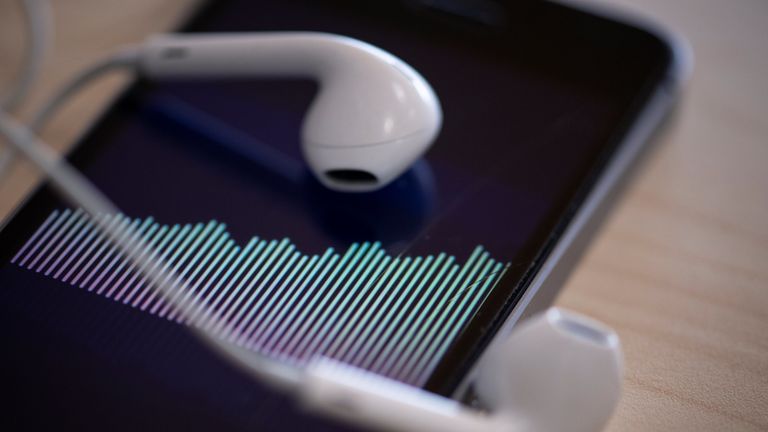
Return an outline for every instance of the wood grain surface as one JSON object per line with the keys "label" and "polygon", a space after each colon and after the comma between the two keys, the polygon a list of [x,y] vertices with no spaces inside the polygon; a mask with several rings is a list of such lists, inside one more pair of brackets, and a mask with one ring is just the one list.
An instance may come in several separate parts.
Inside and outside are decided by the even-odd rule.
{"label": "wood grain surface", "polygon": [[[625,350],[626,368],[624,396],[608,430],[613,431],[658,430],[722,431],[729,430],[768,430],[768,2],[761,0],[645,0],[605,0],[609,4],[651,16],[684,34],[693,46],[696,65],[677,120],[642,169],[557,300],[559,305],[592,315],[618,330]],[[188,0],[64,0],[55,2],[56,44],[43,78],[19,114],[24,118],[55,88],[82,67],[119,45],[140,40],[147,34],[172,27],[195,2]],[[45,139],[64,150],[124,84],[124,78],[114,77],[99,83],[77,98],[45,131]],[[23,44],[21,15],[16,1],[0,0],[0,83],[9,83]],[[39,179],[27,163],[17,163],[0,183],[0,218],[12,210]]]}

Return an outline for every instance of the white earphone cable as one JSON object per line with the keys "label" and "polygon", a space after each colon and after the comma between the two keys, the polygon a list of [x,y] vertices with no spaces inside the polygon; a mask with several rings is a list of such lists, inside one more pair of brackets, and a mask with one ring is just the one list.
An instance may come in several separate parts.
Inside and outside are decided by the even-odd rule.
{"label": "white earphone cable", "polygon": [[34,114],[28,126],[33,132],[38,133],[44,128],[46,122],[50,120],[55,114],[57,110],[73,96],[83,89],[86,85],[90,84],[96,79],[108,73],[122,69],[131,70],[136,67],[138,59],[138,49],[133,47],[126,47],[91,65],[81,71],[65,85],[59,89],[57,93],[48,100],[38,112]]}
{"label": "white earphone cable", "polygon": [[[176,294],[171,287],[180,281],[179,277],[164,269],[151,254],[141,253],[148,247],[141,239],[134,243],[130,239],[138,237],[131,227],[121,227],[109,225],[101,215],[118,214],[119,210],[79,172],[60,157],[57,152],[37,139],[31,131],[11,118],[0,110],[0,134],[6,137],[14,147],[44,173],[54,187],[68,200],[88,213],[97,227],[144,275],[165,300],[171,302],[186,317],[195,316],[194,312],[205,306],[198,305],[194,299],[179,301]],[[199,336],[219,353],[242,367],[252,375],[280,389],[291,390],[298,385],[301,374],[298,369],[276,361],[256,352],[248,351],[222,340],[203,330],[203,315],[197,314],[199,318],[188,326]]]}
{"label": "white earphone cable", "polygon": [[51,14],[50,5],[47,0],[23,0],[22,4],[26,22],[26,40],[27,48],[23,57],[21,66],[17,76],[16,81],[0,99],[0,108],[6,111],[14,111],[24,99],[41,72],[52,31],[53,20]]}
{"label": "white earphone cable", "polygon": [[[26,24],[26,43],[27,47],[22,58],[22,63],[17,74],[16,82],[11,85],[6,93],[0,96],[0,110],[11,112],[17,108],[25,98],[33,84],[41,73],[46,54],[49,48],[53,25],[52,13],[48,0],[25,0],[21,2]],[[0,179],[6,173],[14,159],[15,153],[13,147],[0,148]]]}
{"label": "white earphone cable", "polygon": [[[89,214],[94,224],[147,279],[150,285],[187,318],[193,319],[189,326],[206,344],[260,381],[284,391],[293,391],[298,386],[301,376],[301,370],[272,359],[262,354],[241,348],[218,338],[203,330],[202,320],[209,315],[194,313],[205,307],[191,297],[180,302],[173,286],[184,285],[184,281],[162,265],[157,265],[157,258],[147,252],[148,246],[141,240],[131,241],[137,237],[132,227],[120,227],[107,224],[102,216],[119,214],[118,208],[89,181],[54,150],[37,138],[33,130],[42,128],[44,124],[66,100],[87,84],[105,73],[122,68],[130,68],[136,64],[136,51],[129,49],[119,52],[83,71],[51,99],[34,117],[31,128],[23,125],[12,118],[5,109],[0,109],[0,133],[11,145],[0,157],[13,158],[10,148],[18,152],[34,164],[66,199]],[[24,3],[30,27],[35,27],[31,33],[39,34],[37,28],[47,19],[36,14],[48,14],[47,2],[40,0],[28,0]],[[12,90],[9,100],[15,105],[26,92],[26,88]],[[19,85],[28,88],[34,80],[36,72],[24,78]],[[41,59],[26,62],[38,65]]]}

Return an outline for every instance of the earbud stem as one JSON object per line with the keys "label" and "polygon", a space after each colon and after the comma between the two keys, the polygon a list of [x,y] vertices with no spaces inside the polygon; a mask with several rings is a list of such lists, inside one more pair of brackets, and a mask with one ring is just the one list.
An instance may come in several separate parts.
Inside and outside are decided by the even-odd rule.
{"label": "earbud stem", "polygon": [[326,415],[364,427],[385,431],[422,431],[447,432],[488,431],[499,430],[495,421],[490,417],[466,408],[457,402],[347,365],[342,365],[328,359],[320,359],[312,362],[305,372],[305,378],[300,391],[300,397],[305,407],[311,411]]}
{"label": "earbud stem", "polygon": [[316,78],[323,75],[327,68],[334,67],[348,55],[348,45],[360,44],[351,39],[336,35],[310,32],[262,32],[258,33],[225,33],[194,35],[164,35],[153,37],[146,42],[142,50],[141,70],[144,75],[154,78],[198,78],[277,77],[281,78],[294,77]]}

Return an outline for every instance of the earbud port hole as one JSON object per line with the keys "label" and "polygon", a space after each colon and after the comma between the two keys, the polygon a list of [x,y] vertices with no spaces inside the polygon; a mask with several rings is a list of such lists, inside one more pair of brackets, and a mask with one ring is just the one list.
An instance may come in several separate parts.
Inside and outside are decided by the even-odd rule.
{"label": "earbud port hole", "polygon": [[335,169],[333,170],[329,170],[325,172],[326,177],[330,180],[337,183],[356,184],[364,184],[368,185],[377,183],[378,179],[371,173],[363,170],[351,169]]}

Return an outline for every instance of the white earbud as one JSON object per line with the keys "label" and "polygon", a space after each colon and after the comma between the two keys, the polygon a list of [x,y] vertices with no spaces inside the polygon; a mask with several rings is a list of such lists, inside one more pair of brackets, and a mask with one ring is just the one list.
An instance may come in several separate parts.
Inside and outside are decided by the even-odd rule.
{"label": "white earbud", "polygon": [[623,360],[618,336],[610,328],[589,318],[552,307],[543,314],[522,323],[507,340],[493,347],[482,360],[475,383],[476,394],[495,414],[520,424],[519,430],[534,431],[547,431],[592,432],[602,430],[620,397]]}
{"label": "white earbud", "polygon": [[323,184],[333,189],[344,191],[370,191],[384,186],[408,169],[430,146],[440,129],[442,114],[438,98],[426,80],[405,62],[382,50],[357,40],[332,34],[304,32],[194,35],[166,35],[149,40],[142,49],[140,70],[149,77],[160,78],[299,77],[316,79],[320,84],[320,90],[305,118],[301,134],[303,151],[309,167]]}
{"label": "white earbud", "polygon": [[472,410],[456,402],[401,383],[325,359],[314,360],[307,369],[300,396],[309,409],[364,426],[390,431],[422,431],[459,432],[463,431],[590,432],[601,430],[609,418],[619,398],[621,389],[622,359],[618,337],[612,330],[590,319],[554,308],[521,324],[508,339],[487,352],[479,367],[476,389],[478,396],[490,409],[488,413]]}

